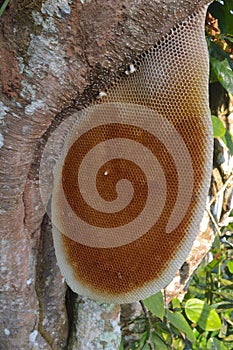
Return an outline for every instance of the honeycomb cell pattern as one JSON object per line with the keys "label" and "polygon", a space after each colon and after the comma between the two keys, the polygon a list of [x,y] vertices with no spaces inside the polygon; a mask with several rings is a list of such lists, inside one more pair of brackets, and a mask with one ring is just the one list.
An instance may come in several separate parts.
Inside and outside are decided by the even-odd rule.
{"label": "honeycomb cell pattern", "polygon": [[208,103],[208,54],[205,40],[204,29],[206,6],[173,28],[166,34],[150,49],[137,58],[126,71],[126,74],[121,76],[89,106],[74,114],[69,133],[65,129],[64,145],[54,169],[54,182],[52,196],[52,218],[55,249],[59,266],[69,286],[76,292],[101,301],[117,303],[130,302],[142,299],[165,287],[170,281],[184,262],[193,244],[203,213],[207,196],[212,166],[212,131]]}

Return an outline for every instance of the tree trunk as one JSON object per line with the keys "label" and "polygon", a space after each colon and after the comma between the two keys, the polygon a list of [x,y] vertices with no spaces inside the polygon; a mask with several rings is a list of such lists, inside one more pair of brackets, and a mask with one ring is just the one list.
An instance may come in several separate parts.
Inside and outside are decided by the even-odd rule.
{"label": "tree trunk", "polygon": [[115,305],[99,304],[84,298],[77,301],[72,292],[68,291],[56,263],[51,235],[51,225],[40,197],[38,172],[42,146],[47,136],[59,123],[76,110],[88,105],[120,73],[125,70],[133,58],[155,44],[157,40],[177,23],[208,2],[207,0],[157,1],[142,0],[86,1],[53,0],[37,1],[14,0],[10,2],[1,19],[0,39],[1,65],[0,85],[1,159],[1,257],[1,302],[0,349],[118,349],[121,334],[118,324],[120,308]]}

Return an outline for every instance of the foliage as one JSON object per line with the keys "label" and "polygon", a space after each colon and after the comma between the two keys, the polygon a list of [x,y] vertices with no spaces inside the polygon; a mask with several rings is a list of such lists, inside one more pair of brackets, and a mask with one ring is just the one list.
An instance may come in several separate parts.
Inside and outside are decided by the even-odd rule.
{"label": "foliage", "polygon": [[0,17],[1,17],[6,8],[10,1],[11,0],[5,0],[5,2],[4,0],[2,4],[0,4]]}
{"label": "foliage", "polygon": [[[187,293],[181,302],[175,297],[167,307],[164,302],[162,293],[160,292],[144,300],[142,304],[146,310],[140,336],[138,340],[126,345],[122,338],[121,349],[136,349],[149,350],[153,349],[166,350],[170,349],[179,350],[197,350],[201,349],[214,350],[226,350],[233,349],[233,237],[227,233],[233,232],[233,210],[226,226],[222,226],[218,231],[212,247],[206,258],[202,262],[192,278]],[[206,33],[210,59],[210,84],[218,83],[226,94],[233,94],[233,0],[216,1],[208,8],[211,14],[219,22],[212,22],[211,15],[207,21]],[[214,137],[222,140],[233,156],[233,138],[226,126],[220,118],[218,111],[212,109],[212,118]]]}
{"label": "foliage", "polygon": [[[229,94],[233,95],[233,22],[233,0],[227,0],[223,1],[216,1],[211,4],[209,8],[209,13],[207,17],[206,29],[210,60],[210,84],[217,82],[219,82],[224,90]],[[219,138],[224,142],[232,156],[233,154],[233,136],[225,127],[221,122],[217,116],[213,116],[212,119],[213,123],[214,137]]]}
{"label": "foliage", "polygon": [[162,293],[160,292],[146,299],[143,303],[149,311],[149,314],[145,316],[146,323],[144,325],[144,329],[139,340],[134,342],[128,347],[124,347],[124,340],[122,340],[121,349],[138,349],[147,350],[156,349],[167,350],[171,349],[184,350],[197,350],[201,349],[214,350],[226,350],[233,349],[233,285],[232,281],[233,275],[233,237],[223,236],[226,232],[232,232],[233,224],[231,223],[227,226],[222,228],[221,239],[218,234],[208,255],[203,261],[192,278],[187,294],[182,302],[175,297],[166,309],[164,304]]}

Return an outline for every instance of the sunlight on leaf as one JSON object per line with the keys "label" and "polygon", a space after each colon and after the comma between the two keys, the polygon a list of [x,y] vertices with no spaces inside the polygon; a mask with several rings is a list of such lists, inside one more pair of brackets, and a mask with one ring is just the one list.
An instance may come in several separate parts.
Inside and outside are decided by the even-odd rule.
{"label": "sunlight on leaf", "polygon": [[194,298],[188,300],[185,305],[185,311],[186,315],[190,321],[194,322],[200,326],[203,330],[208,331],[212,331],[217,330],[221,328],[221,321],[216,311],[211,308],[207,303],[199,299]]}
{"label": "sunlight on leaf", "polygon": [[233,274],[233,261],[231,260],[232,261],[228,261],[227,266],[230,273]]}
{"label": "sunlight on leaf", "polygon": [[214,138],[224,136],[226,131],[225,127],[222,121],[217,117],[212,115],[211,117],[212,121],[214,137],[216,137]]}

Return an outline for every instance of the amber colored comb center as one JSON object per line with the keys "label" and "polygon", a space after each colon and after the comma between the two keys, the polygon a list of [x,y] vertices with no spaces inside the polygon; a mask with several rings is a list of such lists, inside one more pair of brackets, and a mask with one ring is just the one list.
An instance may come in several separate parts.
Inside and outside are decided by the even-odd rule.
{"label": "amber colored comb center", "polygon": [[[47,146],[47,154],[52,153],[56,136],[61,142],[53,174],[53,180],[51,214],[55,249],[59,265],[70,287],[76,292],[99,300],[111,302],[129,302],[144,298],[166,286],[186,259],[197,233],[204,209],[211,175],[213,138],[208,103],[208,54],[204,32],[204,25],[206,8],[202,8],[175,27],[149,50],[139,57],[133,69],[124,77],[120,77],[97,101],[70,116],[68,123],[62,123],[56,132],[52,142]],[[44,167],[48,166],[44,160]]]}

